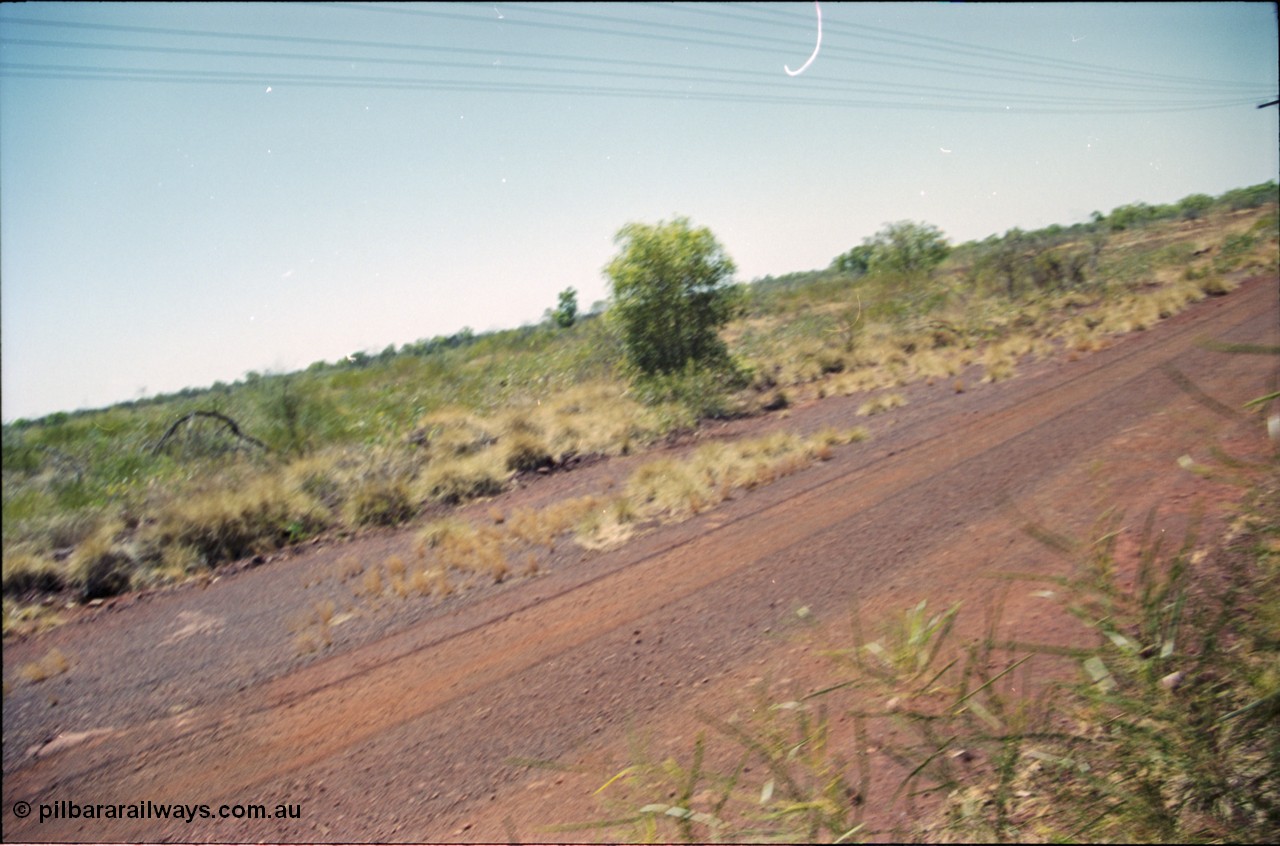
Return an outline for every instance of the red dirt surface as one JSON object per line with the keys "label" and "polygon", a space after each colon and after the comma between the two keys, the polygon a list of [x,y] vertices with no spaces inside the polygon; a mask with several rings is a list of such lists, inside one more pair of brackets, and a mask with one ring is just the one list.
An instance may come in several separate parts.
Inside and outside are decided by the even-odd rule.
{"label": "red dirt surface", "polygon": [[[868,419],[854,416],[862,397],[830,398],[769,416],[707,429],[699,437],[736,437],[778,428],[804,432],[866,423],[873,439],[837,449],[831,460],[604,553],[562,547],[537,574],[460,592],[447,599],[361,599],[349,574],[396,553],[411,561],[414,530],[375,534],[343,545],[311,547],[199,586],[120,598],[50,632],[4,644],[5,675],[58,649],[70,669],[39,683],[13,681],[4,706],[3,828],[6,841],[406,842],[611,839],[609,831],[555,832],[550,826],[602,817],[592,792],[625,763],[628,736],[655,737],[654,756],[688,749],[698,725],[693,712],[727,714],[744,706],[747,688],[770,676],[781,690],[812,691],[833,678],[817,647],[837,640],[854,603],[868,620],[927,600],[937,609],[959,601],[978,611],[996,594],[993,572],[1064,573],[1070,567],[1024,533],[1028,520],[1083,539],[1104,509],[1121,505],[1130,517],[1123,536],[1131,542],[1149,508],[1177,538],[1197,508],[1220,526],[1239,491],[1179,469],[1180,455],[1206,461],[1211,444],[1241,456],[1270,450],[1259,417],[1225,417],[1175,383],[1170,365],[1220,402],[1237,409],[1275,384],[1276,358],[1213,352],[1200,342],[1280,343],[1277,279],[1268,276],[1075,361],[1065,356],[1026,367],[1015,380],[955,392],[951,382],[905,388],[906,407]],[[299,804],[300,820],[38,819],[39,805],[121,803],[250,804]],[[543,479],[464,511],[475,519],[603,489],[625,477],[642,457],[601,462]],[[1076,625],[1030,589],[1014,588],[1003,605],[1001,631],[1064,644],[1083,636]],[[298,634],[325,601],[334,601],[328,646],[316,654],[300,649]],[[604,777],[528,767],[529,758],[592,766]],[[880,831],[908,825],[910,809],[878,804]]]}

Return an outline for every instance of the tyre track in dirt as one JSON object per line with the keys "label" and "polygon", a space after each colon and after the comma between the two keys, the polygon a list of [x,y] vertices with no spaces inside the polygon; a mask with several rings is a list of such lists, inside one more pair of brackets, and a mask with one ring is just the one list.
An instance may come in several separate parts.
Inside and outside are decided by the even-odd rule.
{"label": "tyre track in dirt", "polygon": [[[370,826],[411,839],[440,839],[431,823],[513,778],[508,756],[553,757],[626,711],[651,711],[694,675],[710,676],[759,647],[763,630],[789,610],[775,605],[800,584],[829,585],[814,600],[833,608],[853,591],[893,578],[893,563],[945,539],[1099,436],[1149,413],[1178,391],[1156,368],[1183,355],[1204,359],[1195,342],[1238,328],[1242,338],[1266,341],[1276,325],[1275,280],[1262,280],[1177,322],[1041,378],[1009,383],[980,414],[939,415],[668,531],[641,539],[550,591],[473,610],[478,621],[462,629],[432,622],[316,663],[211,707],[125,729],[21,766],[4,780],[6,839],[79,839],[85,830],[83,820],[37,826],[10,813],[13,800],[53,796],[84,802],[187,802],[286,801],[282,795],[317,806],[317,782],[327,782],[334,807],[353,808],[372,785],[355,763],[381,759],[391,771],[413,762],[432,776],[411,785],[381,785],[390,810],[337,813],[318,829],[243,830],[247,839],[316,837],[316,830],[343,839],[370,840]],[[157,824],[123,820],[93,832],[110,840],[157,838]],[[165,830],[178,838],[225,839],[235,829],[198,823]],[[849,563],[851,537],[860,538],[855,569]]]}

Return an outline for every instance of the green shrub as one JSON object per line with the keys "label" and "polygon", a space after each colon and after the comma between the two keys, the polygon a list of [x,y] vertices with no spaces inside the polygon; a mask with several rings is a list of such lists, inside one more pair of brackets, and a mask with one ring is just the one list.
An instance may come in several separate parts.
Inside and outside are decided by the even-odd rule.
{"label": "green shrub", "polygon": [[622,251],[604,268],[611,284],[613,300],[609,315],[620,332],[627,359],[639,375],[648,377],[684,372],[691,366],[712,369],[728,362],[728,350],[718,332],[738,310],[737,297],[727,283],[737,268],[707,227],[695,228],[686,217],[651,225],[630,222],[614,236]]}
{"label": "green shrub", "polygon": [[1238,233],[1227,237],[1213,263],[1214,269],[1220,273],[1228,272],[1240,266],[1248,254],[1254,249],[1258,240],[1255,236],[1248,233]]}
{"label": "green shrub", "polygon": [[730,391],[746,386],[742,374],[736,370],[704,368],[691,362],[680,372],[639,377],[636,382],[636,392],[641,401],[647,405],[670,403],[678,405],[687,410],[695,420],[721,418],[731,416]]}

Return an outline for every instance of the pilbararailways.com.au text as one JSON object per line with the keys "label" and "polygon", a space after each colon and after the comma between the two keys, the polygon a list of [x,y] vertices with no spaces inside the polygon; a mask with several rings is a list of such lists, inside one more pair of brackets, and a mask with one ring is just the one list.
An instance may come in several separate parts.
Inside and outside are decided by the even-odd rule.
{"label": "pilbararailways.com.au text", "polygon": [[82,804],[67,800],[59,800],[49,803],[41,803],[36,806],[40,823],[52,820],[83,819],[180,820],[190,823],[197,819],[236,819],[240,820],[301,819],[301,805],[296,803],[271,806],[260,804],[223,804],[215,808],[204,804],[157,803],[148,800],[132,803],[96,804]]}

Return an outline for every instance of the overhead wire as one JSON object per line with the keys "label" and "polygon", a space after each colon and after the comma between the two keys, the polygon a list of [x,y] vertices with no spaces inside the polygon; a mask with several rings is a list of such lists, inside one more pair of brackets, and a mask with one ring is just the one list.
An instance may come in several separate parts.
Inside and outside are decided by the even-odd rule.
{"label": "overhead wire", "polygon": [[[1053,85],[1081,86],[1139,92],[1184,92],[1189,86],[1214,88],[1229,87],[1238,89],[1248,84],[1144,73],[1103,66],[1045,60],[1025,54],[991,48],[974,48],[952,41],[912,35],[882,28],[829,22],[827,32],[854,31],[865,28],[892,34],[896,37],[858,36],[871,40],[980,56],[1006,62],[1017,61],[1025,65],[1061,66],[1106,77],[1088,80],[1028,70],[1024,67],[1003,69],[942,59],[915,57],[905,59],[899,54],[861,48],[843,47],[829,39],[823,55],[825,61],[872,63],[879,67],[899,67],[911,69],[942,70],[948,73],[1019,82],[1033,81]],[[593,20],[610,20],[621,23],[711,34],[718,31],[705,28],[630,19],[619,19],[587,12],[515,5],[515,8],[557,17]],[[723,15],[719,7],[714,11],[704,8],[688,9],[679,5],[671,7],[708,15]],[[781,45],[791,45],[788,40],[756,35],[760,41]],[[760,24],[760,19],[743,16],[738,6],[728,6],[739,19]],[[813,26],[807,20],[803,23],[792,22],[788,24],[791,28],[811,30]],[[794,17],[792,13],[770,9],[759,9],[772,15]],[[1115,79],[1124,76],[1150,81],[1125,83]],[[364,10],[377,10],[383,7],[352,6]],[[941,45],[959,45],[959,49]],[[746,37],[725,32],[736,37]]]}
{"label": "overhead wire", "polygon": [[[977,48],[954,41],[910,34],[884,28],[827,22],[828,29],[851,31],[866,29],[894,36],[859,36],[867,39],[994,58],[1001,61],[1067,67],[1110,77],[1124,76],[1190,85],[1239,87],[1245,83],[1157,74],[1084,63],[1055,60],[994,48]],[[669,21],[649,21],[553,7],[505,3],[503,7],[546,16],[657,28],[666,33],[673,31],[688,32],[724,38],[745,39],[760,45],[794,46],[789,40],[761,35],[747,35],[721,30],[677,24]],[[559,26],[542,21],[525,20],[503,17],[504,25],[558,28],[624,37],[650,38],[709,46],[733,46],[720,42],[625,30]],[[735,4],[723,4],[714,8],[691,8],[677,4],[660,4],[657,8],[671,8],[724,17],[727,11],[732,17],[756,23],[762,20],[744,15],[744,11],[754,11],[787,18],[790,28],[812,30],[812,25],[806,17],[804,23],[797,22],[794,13],[768,8],[743,8]],[[368,4],[332,3],[322,5],[362,12],[379,12],[456,20],[481,21],[476,17],[430,8],[412,8],[401,5],[387,7]],[[834,46],[829,43],[823,57],[840,59],[857,58],[846,53],[894,58],[895,54]],[[1104,80],[1089,80],[1088,85],[1145,90],[1172,90],[1171,86],[1132,85]],[[922,59],[930,68],[942,64],[949,73],[959,69],[994,70],[985,67]],[[1038,80],[1079,85],[1081,79],[1034,75]],[[1004,70],[1002,78],[1024,80],[1028,78],[1025,69]],[[898,66],[919,66],[899,61]],[[655,6],[650,3],[633,5]]]}
{"label": "overhead wire", "polygon": [[[418,88],[497,93],[555,93],[785,104],[962,110],[1058,112],[1173,111],[1231,107],[1258,100],[1258,89],[1232,97],[1160,85],[1159,89],[1182,96],[1161,101],[1072,96],[1047,97],[1042,93],[983,91],[881,80],[855,86],[828,78],[811,79],[799,90],[765,72],[739,68],[681,66],[673,63],[394,42],[230,32],[24,18],[0,17],[0,23],[187,38],[236,39],[272,43],[425,52],[516,56],[544,61],[674,70],[681,73],[657,73],[632,70],[590,70],[592,76],[663,83],[672,82],[720,90],[640,89],[538,82],[474,81],[350,75],[291,75],[272,70],[253,73],[185,69],[125,68],[0,62],[0,75],[27,78],[237,84],[267,78],[315,87]],[[44,48],[144,52],[158,54],[433,67],[442,69],[491,72],[492,66],[430,59],[302,53],[267,53],[259,51],[154,45],[114,44],[0,37],[0,43]],[[617,36],[648,37],[678,43],[695,43],[740,49],[744,46],[671,35],[669,29],[752,41],[757,44],[790,42],[770,36],[720,33],[701,27],[662,24],[535,6],[533,12],[634,26],[664,26],[665,34],[521,20],[512,24]],[[483,22],[478,16],[437,9],[323,3],[324,7]],[[1152,87],[1054,78],[1039,82],[1139,93],[1152,91]],[[502,73],[581,76],[582,69],[505,64],[497,70]],[[1004,81],[1026,81],[1027,73],[985,73]],[[790,96],[773,98],[760,89],[785,89]],[[913,101],[860,99],[868,96],[911,97]],[[687,75],[691,73],[734,77],[745,82]],[[814,92],[838,92],[845,97],[814,96]],[[969,67],[969,75],[981,75],[988,70]],[[768,9],[751,9],[783,16],[787,13]],[[749,91],[736,88],[751,80]]]}
{"label": "overhead wire", "polygon": [[[500,83],[481,83],[453,80],[428,80],[401,77],[357,78],[317,75],[274,73],[270,77],[273,83],[302,87],[450,91],[486,93],[565,94],[626,98],[848,107],[886,107],[883,101],[846,98],[809,97],[799,101],[790,96],[622,88],[591,85]],[[214,71],[168,71],[149,68],[120,68],[66,65],[28,65],[20,63],[0,64],[0,73],[6,76],[26,78],[52,78],[91,81],[141,81],[163,83],[213,83],[240,84],[262,81],[263,74],[256,72]],[[1216,100],[1170,107],[1147,104],[1127,104],[1120,110],[1126,113],[1152,113],[1216,109],[1229,105]],[[919,103],[895,102],[891,108],[959,112],[989,112],[991,107],[950,103]],[[1114,113],[1118,108],[1080,106],[1069,113]],[[1019,105],[1017,111],[1035,113],[1062,113],[1061,109]],[[1242,100],[1233,105],[1252,105],[1253,100]]]}
{"label": "overhead wire", "polygon": [[[228,57],[290,62],[335,62],[433,67],[492,73],[495,65],[437,60],[381,57],[368,55],[301,53],[280,54],[263,51],[125,44],[16,38],[3,38],[0,43],[65,50],[74,49],[178,55]],[[966,89],[941,86],[923,86],[889,82],[858,88],[859,94],[947,94],[948,99],[990,101],[994,94],[975,94]],[[593,76],[646,80],[689,82],[690,78],[684,75],[628,72],[594,69]],[[778,80],[776,75],[760,71],[724,70],[728,74],[755,79],[753,88],[790,89],[790,83]],[[1085,106],[1111,105],[1116,107],[1150,105],[1146,100],[1123,101],[1094,97],[1059,97],[1057,102]],[[561,74],[569,72],[561,68],[543,68],[530,65],[502,64],[499,71],[529,74]],[[62,74],[73,72],[65,66],[0,63],[0,68],[32,74],[41,68]],[[1040,95],[1019,93],[1000,93],[1003,102],[1043,102]],[[848,92],[847,86],[838,83],[816,82],[808,90]],[[116,76],[129,73],[143,73],[143,69],[103,69],[102,72]],[[82,77],[93,72],[93,67],[79,66],[73,71]],[[1209,102],[1201,98],[1177,103],[1191,106],[1204,105]],[[667,68],[682,69],[677,65],[650,62],[645,64]],[[181,75],[180,71],[158,71],[150,68],[149,74],[166,73]],[[218,79],[216,71],[200,74],[209,79]],[[575,61],[590,62],[588,57],[572,57]],[[284,79],[283,75],[273,72],[272,79]],[[718,80],[698,80],[703,83],[718,84]],[[531,54],[547,58],[546,54]]]}
{"label": "overhead wire", "polygon": [[[504,8],[515,9],[545,16],[639,26],[661,29],[662,34],[623,29],[610,29],[504,17],[503,25],[582,32],[599,35],[657,40],[711,47],[743,47],[723,42],[725,38],[751,41],[756,45],[794,46],[789,40],[765,35],[745,35],[728,31],[677,24],[667,21],[647,21],[558,8],[504,4]],[[876,65],[917,69],[944,70],[949,73],[961,71],[973,76],[1025,82],[1029,80],[1053,84],[1080,85],[1082,80],[1024,70],[1001,70],[943,60],[923,58],[904,60],[896,54],[870,50],[833,47],[829,45],[823,55],[828,60],[865,62],[864,57],[876,57]],[[327,3],[314,5],[365,13],[376,13],[471,22],[491,22],[492,19],[434,8],[418,8],[405,5],[383,6],[368,4]],[[1147,82],[1141,86],[1106,80],[1090,80],[1086,83],[1094,88],[1137,89],[1148,91],[1171,90],[1170,86],[1157,86]],[[1101,66],[1084,66],[1095,74],[1147,76]],[[671,35],[672,30],[714,36],[713,40]],[[993,49],[989,52],[1025,57],[1025,55]],[[769,9],[758,10],[784,16],[790,13]],[[703,14],[717,14],[709,9],[696,9]],[[1241,85],[1211,81],[1212,85]],[[934,50],[943,48],[927,45]],[[757,19],[743,18],[758,23]]]}
{"label": "overhead wire", "polygon": [[[4,23],[29,23],[33,25],[64,26],[120,31],[146,32],[204,37],[243,38],[276,41],[311,43],[348,44],[406,49],[425,49],[424,45],[414,44],[352,41],[348,39],[329,39],[238,33],[232,33],[102,24],[86,24],[70,22],[39,20],[5,19]],[[340,4],[320,4],[332,8],[347,8],[362,12],[381,11],[403,14],[426,15],[475,22],[479,20],[474,16],[443,12],[435,9],[414,9],[399,7],[388,8],[375,6]],[[602,16],[579,12],[568,12],[537,7],[531,10],[546,14],[602,19]],[[656,37],[651,34],[620,30],[603,30],[591,27],[590,32],[618,36],[629,36]],[[629,19],[603,18],[625,23],[652,26],[667,26],[657,23]],[[544,23],[525,21],[515,21],[516,25],[534,25],[564,29],[563,25],[552,25]],[[780,43],[786,43],[781,39],[776,39],[765,36],[751,36],[753,40]],[[562,58],[578,61],[607,61],[599,58],[571,57],[547,57]],[[1092,67],[1095,72],[1124,73],[1115,69]],[[425,48],[435,51],[461,49],[432,45]],[[712,46],[727,46],[700,39],[697,43]],[[700,32],[715,33],[704,28],[680,27]],[[754,10],[777,15],[785,13],[769,9]],[[712,13],[704,9],[687,10],[708,14]],[[1079,80],[1059,80],[1068,83],[1078,83]],[[669,36],[657,36],[664,40],[674,40]],[[925,37],[911,36],[924,41]],[[1238,83],[1213,83],[1235,85]],[[673,39],[683,41],[688,39]]]}
{"label": "overhead wire", "polygon": [[[1097,74],[1108,78],[1123,77],[1161,81],[1201,87],[1229,87],[1236,88],[1251,84],[1238,81],[1214,80],[1194,77],[1134,70],[1071,60],[1058,59],[993,47],[979,47],[950,39],[915,34],[873,25],[847,22],[829,17],[826,26],[828,32],[845,32],[866,40],[878,41],[997,60]],[[762,24],[762,18],[752,17],[749,13],[774,16],[769,22],[775,25],[807,30],[811,25],[800,21],[791,13],[777,9],[760,7],[744,7],[737,4],[724,4],[713,11],[704,4],[695,5],[673,3],[661,5],[667,8],[694,14],[725,16]],[[653,6],[651,1],[636,5]]]}

